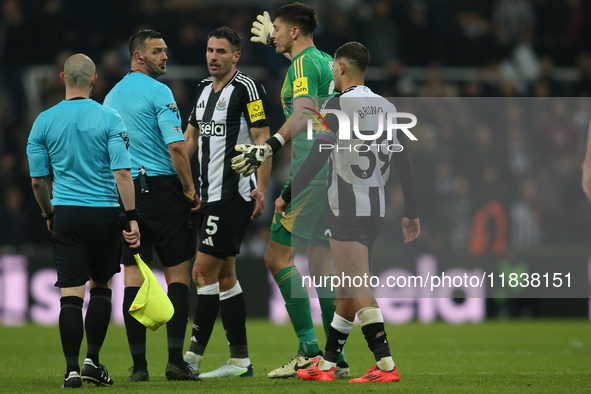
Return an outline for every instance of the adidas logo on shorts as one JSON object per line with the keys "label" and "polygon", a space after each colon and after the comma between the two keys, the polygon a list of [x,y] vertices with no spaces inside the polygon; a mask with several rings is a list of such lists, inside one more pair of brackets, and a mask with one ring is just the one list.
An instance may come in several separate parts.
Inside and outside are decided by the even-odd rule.
{"label": "adidas logo on shorts", "polygon": [[211,237],[209,237],[205,239],[201,242],[205,245],[212,246],[214,246],[214,245],[213,241]]}

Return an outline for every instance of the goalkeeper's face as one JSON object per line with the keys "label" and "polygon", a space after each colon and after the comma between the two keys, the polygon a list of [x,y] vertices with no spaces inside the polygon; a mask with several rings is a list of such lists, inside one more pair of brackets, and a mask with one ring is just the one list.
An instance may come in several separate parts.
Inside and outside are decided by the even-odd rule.
{"label": "goalkeeper's face", "polygon": [[290,51],[292,47],[293,43],[292,34],[294,28],[288,25],[279,18],[273,22],[274,31],[271,34],[271,39],[274,40],[276,53],[286,53]]}
{"label": "goalkeeper's face", "polygon": [[240,56],[240,51],[233,51],[233,50],[228,40],[221,38],[211,37],[208,42],[206,57],[207,64],[210,75],[216,78],[223,78],[229,74],[235,72],[237,62]]}

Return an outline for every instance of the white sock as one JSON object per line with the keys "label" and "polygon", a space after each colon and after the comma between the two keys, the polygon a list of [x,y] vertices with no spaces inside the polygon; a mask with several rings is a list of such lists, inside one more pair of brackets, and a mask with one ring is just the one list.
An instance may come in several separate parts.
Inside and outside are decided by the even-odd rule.
{"label": "white sock", "polygon": [[387,356],[389,357],[384,357],[382,358],[378,361],[376,363],[377,368],[383,371],[384,371],[388,372],[393,370],[395,366],[394,362],[391,356]]}
{"label": "white sock", "polygon": [[247,368],[251,363],[249,358],[231,358],[230,360],[231,364],[244,368]]}

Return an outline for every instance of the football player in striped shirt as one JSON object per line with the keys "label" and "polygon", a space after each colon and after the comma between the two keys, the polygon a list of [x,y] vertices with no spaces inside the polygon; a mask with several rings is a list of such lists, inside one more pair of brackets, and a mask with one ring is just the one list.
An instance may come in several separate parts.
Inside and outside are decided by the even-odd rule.
{"label": "football player in striped shirt", "polygon": [[[402,228],[405,243],[412,242],[420,233],[414,175],[411,159],[406,149],[398,150],[406,145],[394,135],[389,139],[382,127],[386,124],[386,114],[396,112],[394,105],[364,86],[364,78],[369,62],[369,51],[362,44],[352,42],[344,45],[335,52],[334,78],[336,90],[342,92],[326,102],[323,109],[343,111],[351,119],[358,113],[358,130],[375,135],[379,129],[383,132],[375,140],[352,137],[348,139],[339,139],[337,134],[340,123],[335,114],[328,113],[325,118],[328,129],[316,135],[310,154],[288,187],[276,201],[276,213],[282,216],[288,205],[321,169],[330,157],[327,216],[327,230],[338,273],[352,278],[369,276],[369,254],[380,229],[385,213],[385,202],[384,189],[389,176],[389,166],[392,161],[398,169],[405,198],[405,208]],[[323,358],[318,358],[312,366],[297,371],[298,376],[305,380],[331,381],[335,379],[337,362],[353,326],[355,315],[359,319],[364,336],[376,360],[376,365],[370,368],[365,375],[349,382],[398,382],[400,377],[391,355],[381,312],[369,286],[356,287],[350,285],[337,288],[337,307],[331,324]]]}
{"label": "football player in striped shirt", "polygon": [[209,35],[206,56],[210,77],[203,80],[198,87],[196,104],[190,116],[186,136],[188,154],[192,157],[197,149],[200,168],[200,194],[202,205],[199,214],[200,241],[192,275],[198,291],[198,303],[195,310],[190,347],[184,358],[195,374],[199,372],[203,355],[211,335],[219,309],[230,349],[230,360],[219,369],[201,374],[201,378],[243,376],[253,376],[253,367],[249,358],[246,330],[246,316],[244,295],[236,276],[236,258],[250,221],[262,216],[271,167],[270,161],[259,168],[257,173],[242,178],[231,167],[231,159],[238,154],[234,149],[235,144],[250,143],[262,143],[269,138],[269,128],[267,118],[267,98],[263,87],[259,82],[237,70],[236,66],[241,54],[242,35],[226,27],[214,29]]}

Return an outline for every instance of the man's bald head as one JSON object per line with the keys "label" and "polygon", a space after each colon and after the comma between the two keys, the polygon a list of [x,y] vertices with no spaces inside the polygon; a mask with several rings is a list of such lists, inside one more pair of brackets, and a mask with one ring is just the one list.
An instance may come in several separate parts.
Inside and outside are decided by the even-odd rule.
{"label": "man's bald head", "polygon": [[93,61],[87,56],[83,54],[76,54],[69,57],[64,64],[64,81],[67,87],[72,88],[86,88],[91,86],[92,80],[96,72],[96,67]]}

